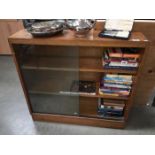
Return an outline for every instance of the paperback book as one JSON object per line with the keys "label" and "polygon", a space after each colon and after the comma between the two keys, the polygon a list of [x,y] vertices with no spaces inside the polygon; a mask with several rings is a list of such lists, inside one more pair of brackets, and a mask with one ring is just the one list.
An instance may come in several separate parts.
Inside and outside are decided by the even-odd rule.
{"label": "paperback book", "polygon": [[101,98],[99,99],[98,100],[98,111],[99,115],[106,117],[121,117],[123,116],[123,112],[124,110],[125,104],[118,104],[113,101],[112,102],[107,100],[105,100]]}
{"label": "paperback book", "polygon": [[132,75],[124,75],[110,74],[106,74],[102,79],[100,83],[99,94],[102,95],[109,95],[118,97],[119,96],[129,96],[131,91],[132,81]]}
{"label": "paperback book", "polygon": [[104,67],[104,68],[111,69],[115,69],[115,68],[119,69],[119,68],[121,69],[134,70],[138,68],[139,63],[138,63],[140,56],[140,55],[141,54],[137,53],[137,49],[134,49],[130,50],[132,49],[122,48],[109,48],[105,50],[103,54],[102,63]]}

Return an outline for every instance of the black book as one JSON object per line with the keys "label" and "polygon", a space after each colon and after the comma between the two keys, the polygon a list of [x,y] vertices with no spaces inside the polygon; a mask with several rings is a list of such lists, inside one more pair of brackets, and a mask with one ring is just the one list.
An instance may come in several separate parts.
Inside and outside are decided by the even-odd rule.
{"label": "black book", "polygon": [[72,81],[74,82],[72,83],[70,91],[73,92],[81,94],[80,93],[95,95],[96,93],[96,82],[92,81],[88,81],[78,80],[80,81],[74,80],[76,81]]}

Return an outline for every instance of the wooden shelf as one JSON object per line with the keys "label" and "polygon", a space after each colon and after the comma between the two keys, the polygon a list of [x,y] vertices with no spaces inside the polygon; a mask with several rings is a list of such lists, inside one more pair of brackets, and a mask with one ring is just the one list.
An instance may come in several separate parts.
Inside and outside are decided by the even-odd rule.
{"label": "wooden shelf", "polygon": [[24,65],[23,64],[22,69],[33,70],[46,70],[57,71],[61,71],[76,72],[89,72],[104,73],[110,73],[119,74],[117,73],[136,75],[137,73],[137,71],[135,70],[132,71],[123,69],[108,69],[100,68],[102,69],[96,68],[97,69],[93,68],[78,68],[80,69],[72,68],[67,68],[51,67],[42,67],[28,66]]}
{"label": "wooden shelf", "polygon": [[75,94],[69,93],[71,94],[67,93],[53,92],[37,90],[30,90],[29,93],[32,94],[48,95],[53,95],[62,96],[66,96],[81,97],[94,98],[98,98],[111,99],[124,100],[128,100],[128,97],[118,97],[107,95],[99,95],[95,94],[97,95],[82,94]]}
{"label": "wooden shelf", "polygon": [[[102,95],[99,94],[99,82],[96,82],[96,95],[82,94],[76,94],[70,93],[70,90],[73,80],[75,80],[74,77],[64,77],[63,81],[62,79],[61,76],[55,76],[55,74],[46,74],[46,76],[40,77],[33,75],[33,72],[31,75],[32,77],[27,78],[27,80],[28,92],[32,94],[42,94],[51,95],[68,96],[72,96],[92,98],[98,98],[113,99],[124,100],[128,100],[129,97],[124,97],[118,96]],[[54,75],[55,77],[51,76]]]}
{"label": "wooden shelf", "polygon": [[78,58],[72,57],[42,57],[38,58],[34,57],[30,57],[32,58],[27,59],[23,65],[22,64],[22,69],[33,70],[46,70],[57,71],[61,71],[86,72],[106,73],[119,73],[130,74],[135,75],[137,72],[137,70],[133,70],[117,69],[104,69],[102,65],[102,61],[101,58],[95,58],[81,57],[78,62]]}
{"label": "wooden shelf", "polygon": [[82,38],[76,37],[74,32],[69,30],[65,30],[62,34],[56,36],[43,38],[36,38],[31,35],[27,30],[22,30],[18,32],[9,37],[9,42],[13,44],[20,44],[39,45],[49,45],[68,46],[81,46],[107,47],[112,47],[110,46],[117,47],[145,47],[148,43],[148,41],[142,33],[137,32],[133,32],[128,40],[114,39],[106,38],[102,38],[98,37],[98,35],[100,32],[101,31],[92,30],[87,36]]}

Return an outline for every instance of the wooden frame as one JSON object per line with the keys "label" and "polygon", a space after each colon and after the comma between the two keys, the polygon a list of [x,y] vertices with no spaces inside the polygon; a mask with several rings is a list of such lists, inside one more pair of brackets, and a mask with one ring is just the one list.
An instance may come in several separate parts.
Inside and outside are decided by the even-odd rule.
{"label": "wooden frame", "polygon": [[[25,83],[19,62],[16,53],[13,48],[13,45],[23,44],[30,45],[36,45],[54,46],[73,47],[79,47],[83,56],[83,48],[88,47],[96,48],[111,47],[115,47],[142,48],[144,49],[142,53],[144,59],[145,55],[143,54],[146,52],[149,42],[142,33],[136,32],[132,33],[129,40],[123,40],[99,38],[98,35],[99,31],[92,30],[86,38],[76,38],[73,32],[68,30],[64,31],[63,35],[61,35],[49,38],[33,38],[26,30],[22,30],[9,37],[9,41],[12,52],[16,66],[20,79],[24,92],[28,105],[30,113],[31,113],[34,120],[49,121],[67,123],[98,126],[102,127],[121,128],[125,127],[126,122],[132,105],[133,99],[134,94],[135,96],[136,84],[137,80],[139,76],[139,71],[142,67],[142,62],[137,71],[129,71],[117,69],[113,70],[105,70],[94,68],[79,68],[80,78],[86,78],[90,77],[82,74],[86,72],[90,73],[92,77],[99,78],[95,75],[98,73],[100,74],[109,73],[119,73],[130,74],[135,76],[134,81],[134,87],[129,98],[117,97],[102,96],[97,94],[94,96],[86,95],[82,95],[79,97],[85,97],[89,98],[91,97],[96,98],[100,98],[98,97],[104,98],[122,100],[126,100],[126,106],[124,116],[125,116],[123,120],[113,120],[97,118],[80,116],[68,116],[62,115],[48,114],[34,113],[31,105],[26,83]],[[45,66],[38,69],[43,70],[56,70],[70,72],[74,70],[67,68],[60,68],[56,67],[52,68]],[[97,54],[97,51],[92,51],[89,53],[90,49],[86,51],[86,55],[91,55]],[[23,66],[27,69],[35,70],[35,67],[27,66]],[[79,61],[79,65],[83,62]]]}

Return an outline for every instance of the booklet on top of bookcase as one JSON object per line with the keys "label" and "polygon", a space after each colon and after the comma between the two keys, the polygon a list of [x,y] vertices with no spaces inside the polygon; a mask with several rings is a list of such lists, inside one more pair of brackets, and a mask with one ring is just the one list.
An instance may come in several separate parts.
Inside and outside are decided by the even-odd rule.
{"label": "booklet on top of bookcase", "polygon": [[104,30],[99,33],[99,37],[108,37],[113,38],[124,39],[128,39],[132,30],[133,25],[134,21],[135,20],[115,20],[117,19],[112,20],[108,19],[107,21],[106,19],[105,26]]}

